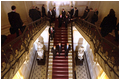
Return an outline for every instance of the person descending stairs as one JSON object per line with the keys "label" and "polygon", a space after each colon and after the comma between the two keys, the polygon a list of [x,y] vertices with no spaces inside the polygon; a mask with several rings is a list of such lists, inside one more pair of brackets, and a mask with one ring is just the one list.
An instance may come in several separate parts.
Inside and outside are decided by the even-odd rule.
{"label": "person descending stairs", "polygon": [[[72,25],[68,24],[68,28],[65,28],[64,23],[61,28],[58,28],[58,21],[55,21],[55,27],[54,27],[56,32],[54,37],[53,41],[50,41],[49,54],[49,58],[48,73],[48,79],[72,79],[73,77],[72,70],[73,72],[72,65],[72,45],[71,30],[71,26]],[[51,53],[51,49],[53,46],[54,44],[55,46],[59,45],[60,42],[62,46],[62,50],[60,54],[60,56],[58,52],[57,53],[54,59],[53,58],[53,54]],[[71,49],[68,54],[68,57],[67,55],[65,59],[65,51],[64,47],[66,43],[67,44],[68,42],[71,46]]]}

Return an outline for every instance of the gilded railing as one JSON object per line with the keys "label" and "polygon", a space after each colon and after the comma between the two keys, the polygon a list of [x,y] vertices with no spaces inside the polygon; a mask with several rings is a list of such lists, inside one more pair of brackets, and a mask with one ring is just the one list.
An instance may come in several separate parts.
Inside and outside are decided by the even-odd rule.
{"label": "gilded railing", "polygon": [[[101,36],[100,31],[97,26],[86,21],[81,19],[76,19],[75,22],[76,25],[89,37],[92,42],[94,46],[94,54],[96,57],[96,54],[100,56],[100,58],[104,61],[105,65],[109,66],[111,72],[112,71],[118,78],[119,76],[119,47],[115,45],[103,37]],[[96,60],[97,62],[97,57]]]}
{"label": "gilded railing", "polygon": [[40,19],[28,24],[27,26],[26,24],[26,27],[22,35],[21,35],[10,42],[3,46],[2,45],[1,52],[1,78],[6,79],[13,78],[9,75],[11,74],[15,74],[26,59],[28,58],[27,55],[29,52],[29,44],[35,35],[43,28],[46,23],[46,17],[45,17],[41,19]]}

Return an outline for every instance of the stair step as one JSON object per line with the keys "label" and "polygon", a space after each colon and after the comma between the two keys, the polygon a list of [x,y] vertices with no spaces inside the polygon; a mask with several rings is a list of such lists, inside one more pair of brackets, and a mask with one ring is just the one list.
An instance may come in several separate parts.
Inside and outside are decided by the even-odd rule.
{"label": "stair step", "polygon": [[56,59],[52,61],[55,63],[65,63],[69,61],[67,60],[56,60]]}
{"label": "stair step", "polygon": [[[62,62],[56,63],[57,62],[53,63],[53,67],[54,65],[59,65],[68,66],[68,65],[67,61],[66,63],[60,63]],[[58,66],[58,67],[59,67],[60,66]]]}
{"label": "stair step", "polygon": [[68,70],[59,70],[61,69],[55,70],[53,69],[52,73],[53,72],[68,72]]}
{"label": "stair step", "polygon": [[58,32],[54,35],[67,35],[69,33],[62,32]]}
{"label": "stair step", "polygon": [[67,70],[66,72],[52,72],[52,74],[68,74]]}
{"label": "stair step", "polygon": [[61,77],[60,76],[62,77],[65,76],[68,76],[68,74],[63,74],[65,73],[61,74],[52,74],[53,78],[55,76]]}
{"label": "stair step", "polygon": [[63,40],[65,41],[61,40],[63,41],[53,41],[58,43],[60,42],[63,43],[67,43],[69,41]]}
{"label": "stair step", "polygon": [[[66,65],[54,65],[53,63],[53,67],[64,67],[68,67],[67,63]],[[55,68],[53,68],[53,69],[54,69]]]}
{"label": "stair step", "polygon": [[53,66],[54,70],[68,70],[68,67],[57,67]]}
{"label": "stair step", "polygon": [[52,79],[68,79],[68,76],[53,76]]}
{"label": "stair step", "polygon": [[63,59],[59,58],[56,58],[52,61],[64,61],[62,60],[67,61],[69,59],[67,58],[61,58]]}
{"label": "stair step", "polygon": [[[55,58],[57,58],[64,59],[65,57],[65,56],[62,56],[58,57],[60,56],[55,56]],[[69,57],[67,56],[66,56],[67,59]]]}

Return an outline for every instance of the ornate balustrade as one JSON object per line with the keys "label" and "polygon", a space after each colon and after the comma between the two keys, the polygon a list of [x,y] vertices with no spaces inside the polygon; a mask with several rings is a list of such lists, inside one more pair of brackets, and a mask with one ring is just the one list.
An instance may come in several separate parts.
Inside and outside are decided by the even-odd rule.
{"label": "ornate balustrade", "polygon": [[106,73],[107,74],[109,78],[115,78],[113,79],[117,78],[118,80],[119,76],[119,48],[115,45],[101,36],[100,31],[97,26],[86,21],[81,19],[76,19],[75,22],[76,25],[89,37],[92,42],[94,46],[94,51],[95,59],[100,65]]}
{"label": "ornate balustrade", "polygon": [[27,57],[28,52],[29,54],[29,45],[31,41],[32,41],[34,36],[43,28],[46,23],[46,17],[45,17],[41,19],[40,19],[28,24],[27,26],[26,24],[26,27],[22,35],[21,35],[15,39],[5,45],[1,48],[1,78],[8,79],[12,78],[14,76],[10,76],[10,74],[16,74],[16,73],[21,66],[25,61],[25,60],[29,58],[30,57]]}

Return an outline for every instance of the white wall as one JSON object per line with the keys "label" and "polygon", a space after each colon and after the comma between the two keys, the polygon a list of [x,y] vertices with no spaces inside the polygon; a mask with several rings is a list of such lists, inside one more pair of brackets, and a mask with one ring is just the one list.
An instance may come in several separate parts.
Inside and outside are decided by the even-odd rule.
{"label": "white wall", "polygon": [[[37,38],[33,45],[33,48],[32,46],[30,51],[29,49],[30,52],[27,57],[28,57],[27,62],[26,60],[22,66],[21,66],[20,70],[21,74],[24,78],[24,79],[28,79],[30,74],[31,69],[35,55],[35,53],[37,50],[37,44],[38,40]],[[43,49],[48,50],[48,38],[49,36],[48,31],[49,27],[50,26],[46,27],[46,29],[42,32],[40,36],[42,36],[44,41],[45,48]]]}
{"label": "white wall", "polygon": [[74,26],[73,29],[73,41],[74,51],[78,51],[77,45],[78,47],[78,42],[79,38],[83,38],[83,44],[80,44],[83,46],[85,50],[87,60],[89,69],[90,70],[90,74],[92,79],[97,79],[98,75],[99,75],[102,68],[97,64],[93,61],[94,57],[93,52],[92,54],[92,49],[90,49],[90,45],[88,43],[84,38],[78,31]]}
{"label": "white wall", "polygon": [[20,69],[20,72],[24,79],[28,79],[29,77],[32,66],[32,64],[34,59],[36,48],[35,50],[35,46],[34,43],[32,48],[31,48],[30,52],[27,57],[28,57],[28,58],[23,64]]}

